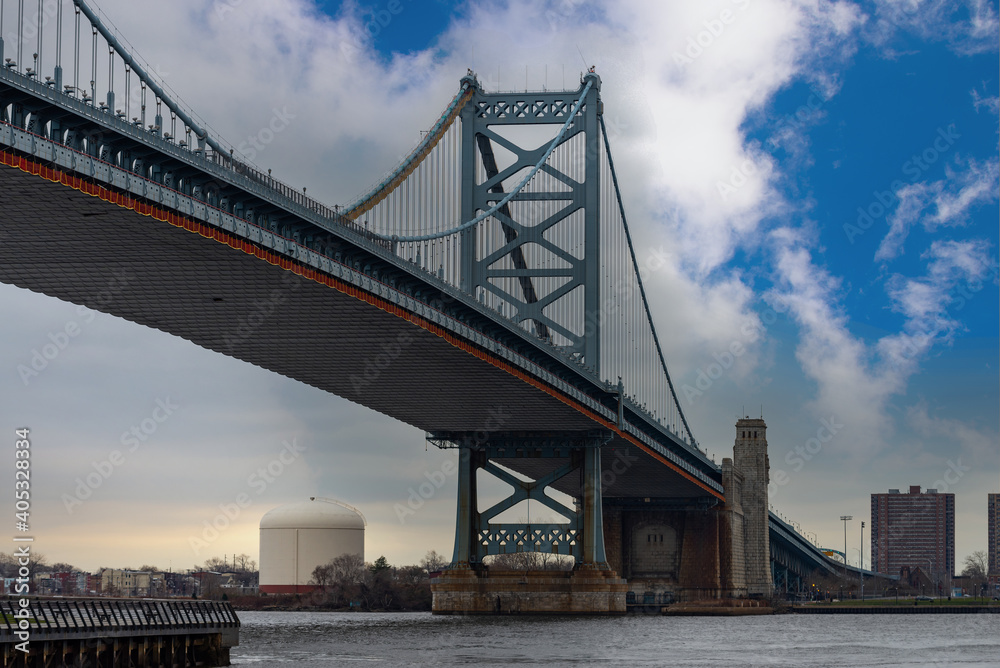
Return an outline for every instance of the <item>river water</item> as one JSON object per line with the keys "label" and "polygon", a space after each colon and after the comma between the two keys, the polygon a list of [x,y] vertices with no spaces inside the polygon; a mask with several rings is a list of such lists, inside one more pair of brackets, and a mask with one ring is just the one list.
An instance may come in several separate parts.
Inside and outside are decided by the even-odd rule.
{"label": "river water", "polygon": [[449,617],[420,613],[241,612],[240,646],[232,649],[232,665],[251,667],[301,665],[311,668],[373,664],[381,666],[501,666],[518,665],[575,666],[608,665],[641,666],[770,666],[807,667],[880,666],[929,666],[1000,667],[1000,615],[788,615],[727,618],[638,616],[607,618],[499,617]]}

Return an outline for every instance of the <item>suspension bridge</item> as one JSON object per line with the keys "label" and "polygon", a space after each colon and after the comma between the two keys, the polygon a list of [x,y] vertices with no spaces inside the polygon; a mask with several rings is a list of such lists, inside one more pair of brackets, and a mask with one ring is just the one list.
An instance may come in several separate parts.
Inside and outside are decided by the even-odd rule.
{"label": "suspension bridge", "polygon": [[[436,123],[398,167],[354,203],[328,206],[251,165],[174,98],[119,34],[83,0],[2,1],[0,17],[0,280],[147,325],[343,397],[426,431],[429,443],[460,451],[454,562],[434,591],[436,612],[494,612],[515,603],[523,611],[621,612],[630,586],[690,597],[765,595],[775,587],[798,590],[809,572],[843,570],[768,510],[765,426],[737,424],[735,458],[716,465],[696,440],[674,390],[647,301],[642,262],[633,245],[603,116],[600,77],[593,71],[582,74],[577,90],[488,93],[470,70]],[[487,555],[540,550],[574,557],[578,567],[565,583],[538,579],[530,595],[482,566]],[[496,518],[524,501],[537,501],[562,520],[546,524],[505,523]],[[514,487],[511,497],[487,509],[479,505],[475,480],[482,469]],[[544,493],[553,488],[574,498],[572,506]]]}

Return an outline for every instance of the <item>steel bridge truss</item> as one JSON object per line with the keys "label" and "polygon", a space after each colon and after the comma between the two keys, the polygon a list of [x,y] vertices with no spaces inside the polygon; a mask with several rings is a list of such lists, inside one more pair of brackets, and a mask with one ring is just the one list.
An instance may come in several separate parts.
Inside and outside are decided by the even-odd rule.
{"label": "steel bridge truss", "polygon": [[[459,449],[458,495],[456,537],[452,568],[476,568],[485,556],[526,552],[536,552],[572,556],[578,565],[592,565],[601,569],[607,569],[603,535],[600,448],[612,439],[610,432],[594,431],[583,433],[491,433],[437,432],[427,435],[427,440],[438,447]],[[492,520],[523,501],[536,501],[552,511],[568,518],[570,523],[499,523]],[[482,511],[478,510],[477,472],[480,468],[514,488],[511,495]],[[575,472],[579,477],[579,502],[576,508],[570,508],[545,494],[546,488]],[[496,463],[512,459],[539,459],[539,469],[545,466],[544,459],[557,465],[533,480],[521,480]]]}
{"label": "steel bridge truss", "polygon": [[[471,295],[485,290],[515,309],[511,317],[516,323],[531,321],[538,336],[553,341],[553,333],[568,352],[578,356],[590,368],[599,370],[600,328],[585,321],[599,313],[600,225],[599,212],[600,100],[600,77],[590,72],[580,84],[586,93],[577,115],[555,144],[555,148],[576,146],[570,161],[543,163],[534,188],[525,188],[492,214],[504,234],[498,238],[474,226],[462,232],[462,290]],[[473,95],[462,111],[462,165],[461,209],[463,220],[471,220],[506,197],[504,182],[535,166],[553,142],[551,138],[540,145],[522,146],[494,129],[506,126],[555,126],[565,124],[576,101],[571,92],[489,93],[472,84]],[[584,233],[582,258],[554,240],[556,227],[569,227],[582,211]],[[578,322],[567,322],[568,317],[556,317],[557,306],[576,290],[583,290],[583,310],[567,308],[561,311]],[[515,161],[501,169],[497,164],[495,145],[512,153]],[[544,207],[543,203],[561,203],[556,210]],[[546,256],[544,264],[525,258]],[[511,207],[517,203],[526,203],[527,207]]]}
{"label": "steel bridge truss", "polygon": [[804,576],[789,567],[778,561],[772,560],[770,563],[775,592],[787,595],[792,594],[799,595],[803,593],[805,589],[804,584]]}

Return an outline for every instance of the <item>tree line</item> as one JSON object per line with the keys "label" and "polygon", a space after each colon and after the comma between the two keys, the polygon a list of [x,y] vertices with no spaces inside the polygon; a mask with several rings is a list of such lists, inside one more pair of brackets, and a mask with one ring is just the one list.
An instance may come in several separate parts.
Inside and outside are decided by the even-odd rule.
{"label": "tree line", "polygon": [[370,611],[431,610],[430,576],[448,566],[449,562],[435,551],[429,551],[419,564],[397,567],[390,565],[385,557],[381,556],[373,562],[367,564],[358,554],[346,554],[336,557],[327,563],[316,567],[311,574],[311,583],[318,589],[312,593],[310,603],[321,607],[335,609],[356,609]]}
{"label": "tree line", "polygon": [[[310,584],[317,586],[314,591],[305,595],[274,595],[258,598],[254,603],[242,598],[239,603],[256,607],[315,607],[337,610],[388,611],[414,611],[431,609],[432,597],[430,586],[431,578],[449,566],[450,561],[432,549],[418,564],[406,566],[392,566],[383,555],[372,562],[366,562],[357,554],[341,555],[315,568],[311,574]],[[492,570],[567,570],[573,567],[573,559],[556,555],[529,552],[488,557],[485,566]]]}

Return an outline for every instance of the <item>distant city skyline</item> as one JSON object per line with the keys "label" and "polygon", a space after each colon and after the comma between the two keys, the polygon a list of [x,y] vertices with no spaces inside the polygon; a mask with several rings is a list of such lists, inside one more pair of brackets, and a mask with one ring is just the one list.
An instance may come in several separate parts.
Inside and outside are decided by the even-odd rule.
{"label": "distant city skyline", "polygon": [[[601,77],[605,119],[640,262],[658,258],[646,286],[666,361],[692,431],[717,463],[732,453],[735,420],[762,412],[768,425],[772,507],[824,547],[844,549],[842,514],[855,516],[847,529],[849,560],[861,549],[859,520],[870,517],[870,493],[915,485],[955,494],[955,562],[987,545],[985,496],[1000,489],[1000,344],[998,115],[1000,111],[997,3],[728,1],[657,4],[635,0],[488,3],[480,0],[386,3],[238,0],[96,0],[102,12],[181,100],[261,169],[330,205],[345,204],[383,177],[435,121],[471,67],[488,89],[573,89],[591,64]],[[451,556],[456,504],[454,474],[424,497],[418,489],[457,455],[427,446],[422,432],[342,399],[157,331],[8,285],[0,285],[0,397],[11,428],[29,427],[33,438],[33,520],[37,553],[84,568],[154,565],[179,570],[234,551],[258,558],[258,522],[270,509],[313,496],[334,497],[359,507],[368,519],[366,557],[416,564],[429,549]],[[68,326],[79,332],[34,374],[21,371]],[[503,487],[483,484],[486,499]]]}

